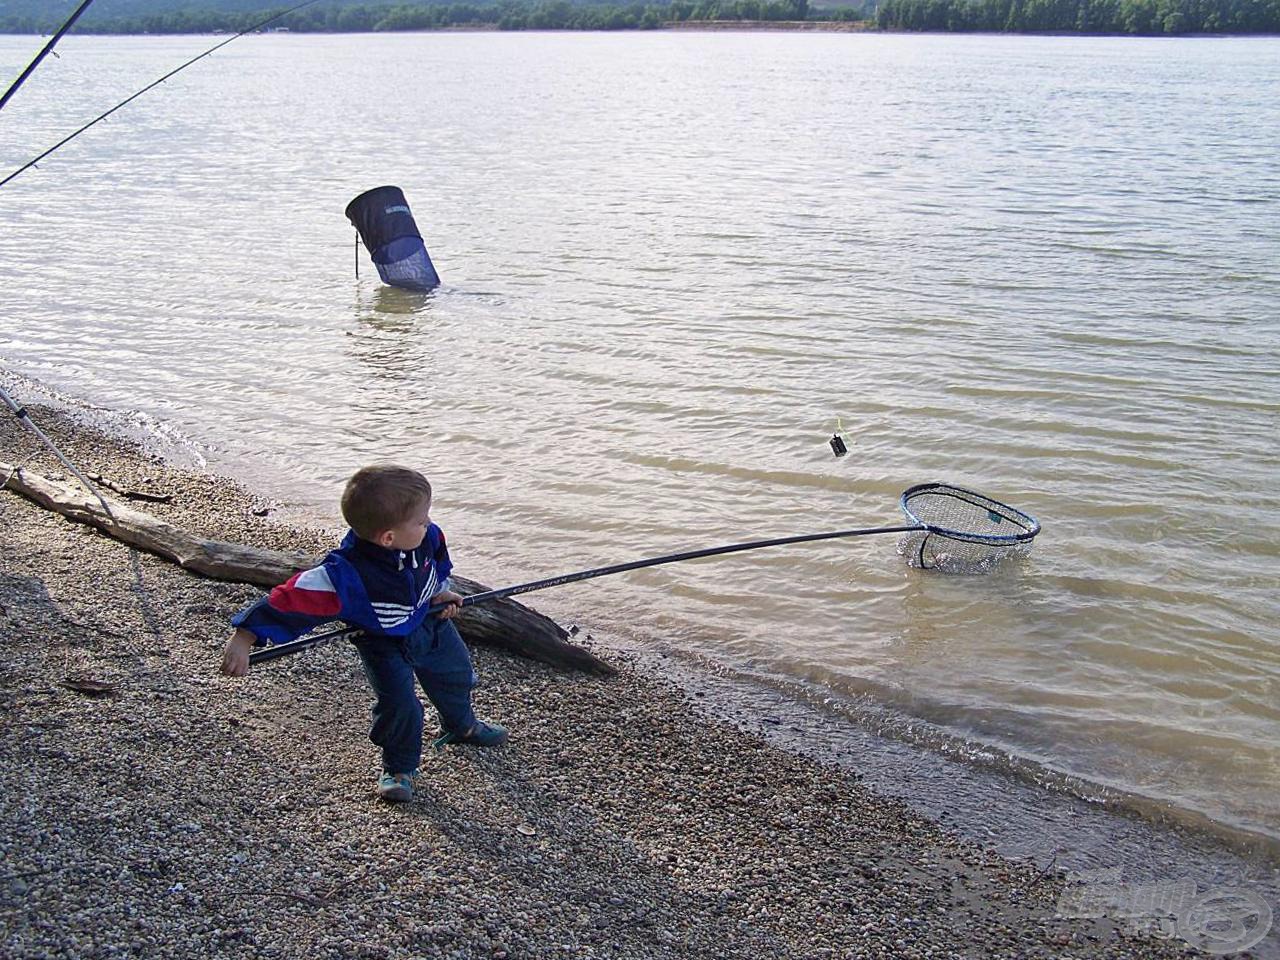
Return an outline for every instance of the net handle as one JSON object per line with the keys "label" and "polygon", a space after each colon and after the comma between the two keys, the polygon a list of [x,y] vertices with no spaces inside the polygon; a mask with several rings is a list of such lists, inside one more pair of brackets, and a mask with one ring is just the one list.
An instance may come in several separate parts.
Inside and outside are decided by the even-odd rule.
{"label": "net handle", "polygon": [[[833,539],[875,535],[921,532],[992,546],[1010,545],[1031,540],[1040,530],[1039,522],[1027,514],[975,491],[939,482],[916,484],[902,493],[899,503],[912,524],[843,530],[760,540],[688,551],[588,569],[470,595],[462,599],[461,606],[466,607],[553,587],[648,567],[770,547]],[[910,498],[928,491],[975,498],[966,502],[989,509],[993,506],[1005,512],[1002,516],[1024,529],[1020,534],[1005,536],[971,534],[920,521],[908,506]],[[355,638],[364,632],[358,628],[344,628],[261,649],[250,653],[250,664],[266,662],[339,638]],[[441,612],[448,605],[441,604],[428,607],[427,616]]]}
{"label": "net handle", "polygon": [[[908,533],[932,529],[926,524],[912,524],[870,528],[862,528],[760,540],[682,552],[584,570],[474,594],[464,598],[460,606],[465,607],[558,586],[648,567],[763,548],[831,539],[875,535]],[[338,638],[352,638],[363,632],[357,628],[345,628],[257,650],[250,654],[251,665],[276,659]],[[431,616],[445,609],[448,604],[437,604],[428,608],[427,615]]]}

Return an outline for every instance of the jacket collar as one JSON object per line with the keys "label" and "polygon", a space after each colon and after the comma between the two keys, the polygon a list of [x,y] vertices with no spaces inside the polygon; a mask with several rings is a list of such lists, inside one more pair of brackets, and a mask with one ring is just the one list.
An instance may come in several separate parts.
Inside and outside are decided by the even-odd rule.
{"label": "jacket collar", "polygon": [[393,569],[402,569],[405,564],[406,553],[397,549],[385,548],[371,541],[361,538],[353,531],[348,531],[341,544],[341,549],[349,550],[375,564]]}

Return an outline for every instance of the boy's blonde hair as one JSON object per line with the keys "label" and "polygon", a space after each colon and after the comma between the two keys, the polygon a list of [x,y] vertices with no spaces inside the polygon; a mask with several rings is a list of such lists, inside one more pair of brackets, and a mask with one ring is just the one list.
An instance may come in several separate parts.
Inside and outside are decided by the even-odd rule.
{"label": "boy's blonde hair", "polygon": [[373,541],[378,535],[410,519],[415,511],[432,498],[431,483],[419,472],[396,465],[383,464],[365,467],[356,472],[347,483],[341,501],[342,514],[349,526],[361,538]]}

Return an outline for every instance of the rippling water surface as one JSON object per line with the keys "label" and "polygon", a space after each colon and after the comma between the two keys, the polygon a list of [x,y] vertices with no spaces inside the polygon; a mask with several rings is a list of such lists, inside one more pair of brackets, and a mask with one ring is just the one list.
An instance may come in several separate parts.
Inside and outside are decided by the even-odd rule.
{"label": "rippling water surface", "polygon": [[[907,569],[887,539],[840,541],[651,569],[530,597],[537,606],[610,636],[706,654],[750,672],[803,679],[836,702],[886,704],[922,736],[963,741],[1042,771],[1132,793],[1229,825],[1280,838],[1280,501],[1276,434],[1280,421],[1280,41],[694,34],[462,35],[244,38],[128,107],[0,191],[0,360],[9,370],[90,402],[142,414],[203,444],[212,463],[335,523],[339,484],[359,464],[382,458],[423,465],[437,484],[437,514],[463,571],[497,585],[714,543],[898,522],[897,494],[913,482],[948,478],[1037,514],[1046,528],[1030,559],[983,578],[949,578]],[[6,172],[211,42],[208,38],[70,38],[0,116],[0,160]],[[428,297],[382,288],[367,261],[354,279],[353,234],[341,211],[356,193],[386,182],[404,188],[446,286]],[[13,76],[34,52],[34,38],[0,37],[0,73]],[[840,417],[851,455],[835,460],[826,443]]]}

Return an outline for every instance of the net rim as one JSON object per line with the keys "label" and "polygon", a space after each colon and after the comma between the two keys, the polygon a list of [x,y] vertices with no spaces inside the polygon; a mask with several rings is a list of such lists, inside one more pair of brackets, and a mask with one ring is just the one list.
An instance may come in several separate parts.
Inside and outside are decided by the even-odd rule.
{"label": "net rim", "polygon": [[[1030,542],[1042,530],[1039,521],[1031,515],[980,492],[945,482],[928,482],[911,486],[900,496],[900,506],[906,517],[928,532],[960,541],[992,545],[1008,545]],[[953,496],[959,494],[978,499],[965,501],[972,505],[987,508],[992,505],[1007,513],[1005,518],[1023,528],[1020,533],[1007,535],[987,534],[975,534],[925,522],[912,511],[908,504],[910,500],[925,493],[940,493]]]}

